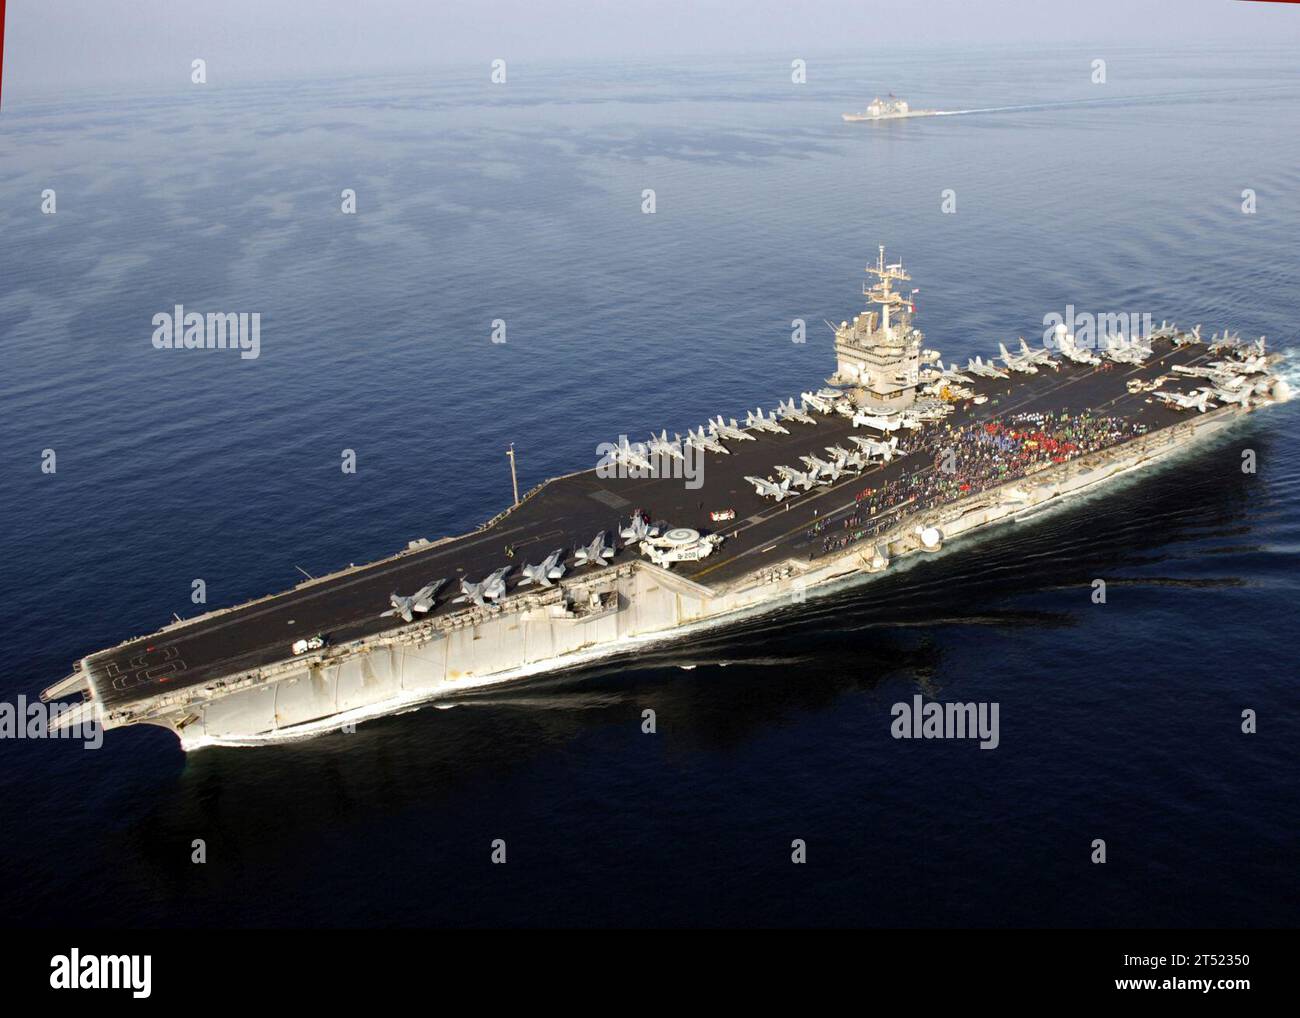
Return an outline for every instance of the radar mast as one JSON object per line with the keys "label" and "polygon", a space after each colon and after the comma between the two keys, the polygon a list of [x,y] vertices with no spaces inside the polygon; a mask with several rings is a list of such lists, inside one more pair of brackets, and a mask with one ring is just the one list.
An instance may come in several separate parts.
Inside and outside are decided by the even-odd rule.
{"label": "radar mast", "polygon": [[894,334],[890,322],[891,309],[899,309],[901,319],[904,306],[910,312],[912,308],[911,299],[892,289],[891,285],[894,281],[911,282],[911,277],[903,268],[901,261],[887,265],[885,261],[885,246],[880,244],[877,267],[867,266],[865,272],[877,276],[878,280],[873,286],[863,283],[863,294],[869,303],[880,304],[881,331],[892,339]]}

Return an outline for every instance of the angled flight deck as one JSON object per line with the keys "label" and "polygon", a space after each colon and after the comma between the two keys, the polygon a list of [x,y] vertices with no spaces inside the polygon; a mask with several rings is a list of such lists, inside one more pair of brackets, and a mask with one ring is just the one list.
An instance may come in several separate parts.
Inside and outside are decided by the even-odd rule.
{"label": "angled flight deck", "polygon": [[[604,530],[617,550],[615,562],[641,557],[617,538],[617,529],[637,509],[657,521],[725,535],[724,543],[710,558],[676,564],[673,570],[705,584],[724,583],[762,565],[767,557],[818,553],[804,533],[811,523],[854,501],[855,492],[931,465],[921,450],[775,505],[759,497],[744,477],[770,474],[775,464],[796,463],[801,455],[825,456],[825,447],[846,444],[849,434],[868,435],[840,414],[816,414],[814,424],[784,422],[790,434],[754,432],[755,442],[726,442],[729,454],[705,454],[701,488],[690,489],[681,478],[601,478],[592,470],[551,481],[485,529],[302,584],[289,591],[200,618],[89,656],[83,666],[97,698],[109,709],[147,697],[292,658],[291,645],[298,638],[324,631],[336,643],[374,636],[406,624],[400,616],[380,618],[392,590],[407,594],[434,580],[447,579],[429,616],[455,611],[460,578],[476,581],[506,564],[514,567],[506,585],[513,592],[519,568],[563,548],[568,575],[574,575],[572,549]],[[1185,414],[1124,388],[1130,378],[1149,380],[1177,363],[1196,364],[1211,359],[1203,347],[1171,347],[1141,366],[1097,368],[1070,364],[1026,378],[973,380],[971,387],[989,400],[981,406],[968,402],[947,419],[954,426],[970,420],[990,420],[1018,411],[1093,411],[1142,420],[1151,431],[1186,420]],[[712,523],[711,511],[734,508],[735,521]],[[903,447],[920,444],[904,434]]]}

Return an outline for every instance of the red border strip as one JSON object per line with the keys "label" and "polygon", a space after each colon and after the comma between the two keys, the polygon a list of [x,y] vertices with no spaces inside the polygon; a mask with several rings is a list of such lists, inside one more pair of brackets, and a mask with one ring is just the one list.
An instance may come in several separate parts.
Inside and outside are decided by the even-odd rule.
{"label": "red border strip", "polygon": [[6,0],[0,0],[0,97],[2,97],[3,73],[4,30]]}

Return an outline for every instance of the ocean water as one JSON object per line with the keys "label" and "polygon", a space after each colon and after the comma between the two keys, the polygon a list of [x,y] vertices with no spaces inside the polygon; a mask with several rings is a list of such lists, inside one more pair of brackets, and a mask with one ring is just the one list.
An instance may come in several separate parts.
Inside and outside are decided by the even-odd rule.
{"label": "ocean water", "polygon": [[[0,111],[0,371],[2,697],[33,696],[83,654],[189,613],[195,577],[215,607],[291,586],[301,576],[390,554],[411,539],[465,532],[508,502],[507,443],[518,449],[521,488],[593,463],[598,442],[691,426],[817,386],[834,365],[826,326],[859,310],[862,269],[882,243],[909,265],[930,346],[962,359],[1019,335],[1036,338],[1049,311],[1138,312],[1294,346],[1300,223],[1300,66],[1293,51],[1104,49],[898,51],[889,57],[808,54],[808,84],[792,85],[788,57],[511,67],[502,87],[478,67],[378,76],[31,98]],[[162,730],[111,731],[97,752],[69,742],[0,740],[0,792],[6,813],[0,909],[12,925],[1294,925],[1300,818],[1296,644],[1300,469],[1296,404],[1263,412],[1171,468],[887,575],[676,644],[296,744],[184,754]],[[261,313],[261,356],[153,350],[151,317],[174,306]],[[890,738],[891,706],[915,695],[1000,704],[1000,746]],[[838,115],[892,89],[923,108],[1030,108],[880,124],[843,125]],[[340,214],[341,189],[356,189],[358,214]],[[508,865],[489,863],[494,838],[507,840]],[[1108,581],[1108,604],[1091,604],[1092,579]],[[1105,86],[1088,78],[1095,56],[1108,60]],[[57,214],[39,213],[43,189],[57,191]],[[792,319],[808,321],[808,342],[791,343]],[[1245,708],[1258,712],[1258,734],[1239,731]],[[794,838],[807,842],[807,864],[790,864]],[[1096,838],[1107,841],[1107,865],[1089,863]],[[1242,448],[1256,451],[1258,473],[1241,473]],[[358,473],[340,471],[341,450],[356,450]],[[643,709],[656,710],[658,734],[641,733]],[[507,321],[507,342],[489,341],[492,320]],[[56,450],[57,473],[41,473],[42,450]],[[194,838],[207,842],[207,863],[190,862]]]}

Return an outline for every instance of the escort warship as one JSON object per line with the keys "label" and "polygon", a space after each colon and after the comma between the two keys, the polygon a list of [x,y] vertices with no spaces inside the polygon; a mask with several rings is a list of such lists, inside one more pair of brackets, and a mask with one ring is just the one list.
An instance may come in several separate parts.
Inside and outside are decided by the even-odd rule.
{"label": "escort warship", "polygon": [[892,93],[884,100],[877,97],[860,113],[841,113],[843,121],[848,122],[876,121],[940,115],[943,111],[911,108],[907,101],[896,97]]}
{"label": "escort warship", "polygon": [[946,367],[916,326],[911,278],[900,263],[886,263],[883,246],[862,290],[868,308],[834,329],[835,371],[823,387],[728,421],[720,417],[670,440],[665,431],[642,444],[619,440],[595,468],[546,481],[471,533],[412,543],[394,556],[302,582],[291,590],[190,618],[86,656],[41,698],[63,704],[51,728],[95,721],[107,728],[149,723],[175,732],[186,750],[214,744],[244,745],[313,735],[364,720],[685,635],[751,613],[789,608],[814,588],[891,569],[902,558],[934,552],[982,527],[1027,516],[1169,458],[1191,444],[1222,433],[1245,414],[1290,397],[1263,342],[1163,325],[1146,335],[1087,337],[1060,325],[1042,347],[1001,345],[998,356]]}

